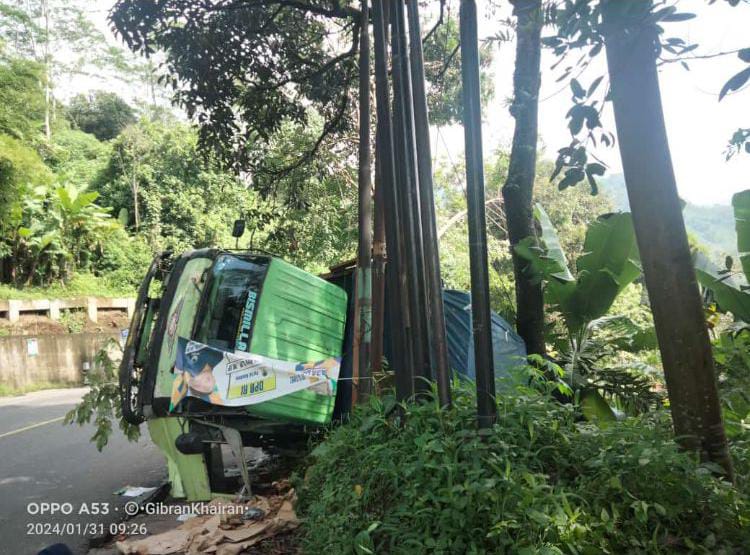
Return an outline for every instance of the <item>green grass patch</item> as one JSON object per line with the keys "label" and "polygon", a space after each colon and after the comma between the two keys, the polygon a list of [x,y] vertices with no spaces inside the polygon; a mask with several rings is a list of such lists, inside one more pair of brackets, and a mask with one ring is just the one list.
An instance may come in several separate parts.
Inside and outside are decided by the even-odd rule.
{"label": "green grass patch", "polygon": [[746,493],[715,477],[710,466],[700,464],[693,456],[677,449],[666,411],[639,418],[632,418],[600,428],[583,420],[578,409],[526,388],[498,399],[499,422],[490,430],[480,433],[475,426],[476,399],[470,388],[462,387],[455,392],[453,409],[441,412],[434,401],[405,405],[400,411],[392,397],[373,398],[369,405],[356,410],[347,424],[332,429],[312,453],[304,478],[297,477],[303,544],[306,553],[387,553],[391,554],[454,553],[586,554],[591,553],[739,553],[750,544],[750,505]]}
{"label": "green grass patch", "polygon": [[61,299],[90,296],[109,297],[126,297],[135,296],[136,291],[132,288],[113,285],[108,279],[88,274],[76,274],[67,284],[54,283],[46,287],[31,287],[17,288],[4,284],[0,284],[0,299],[34,300],[39,299]]}
{"label": "green grass patch", "polygon": [[59,389],[81,387],[81,383],[61,382],[45,382],[37,382],[21,388],[17,388],[4,384],[0,384],[0,397],[16,396],[38,391],[50,389]]}

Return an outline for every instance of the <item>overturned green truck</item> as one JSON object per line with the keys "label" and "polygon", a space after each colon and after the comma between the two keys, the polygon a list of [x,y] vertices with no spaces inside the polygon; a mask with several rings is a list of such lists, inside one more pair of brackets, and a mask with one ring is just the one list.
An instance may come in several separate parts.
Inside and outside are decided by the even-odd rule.
{"label": "overturned green truck", "polygon": [[[249,494],[250,478],[242,447],[284,448],[304,441],[311,430],[330,423],[351,408],[351,355],[353,311],[352,292],[353,274],[351,266],[341,266],[322,279],[268,254],[203,248],[174,257],[168,252],[155,258],[140,288],[120,370],[120,382],[123,418],[136,425],[146,421],[151,437],[167,457],[173,496],[205,501],[217,494],[236,494],[239,485],[226,477],[221,444],[229,444],[239,466],[244,492]],[[444,293],[451,365],[459,375],[471,378],[473,373],[468,294],[448,290]],[[509,367],[526,353],[522,341],[498,315],[492,315],[496,374],[508,374]],[[386,355],[390,343],[386,329]]]}
{"label": "overturned green truck", "polygon": [[205,499],[224,488],[220,444],[228,442],[241,460],[242,446],[304,437],[307,427],[330,423],[333,414],[347,317],[347,295],[342,289],[272,256],[207,249],[189,252],[173,260],[169,254],[156,257],[141,287],[120,370],[123,416],[133,424],[146,420],[152,437],[168,458],[173,489],[191,499]]}

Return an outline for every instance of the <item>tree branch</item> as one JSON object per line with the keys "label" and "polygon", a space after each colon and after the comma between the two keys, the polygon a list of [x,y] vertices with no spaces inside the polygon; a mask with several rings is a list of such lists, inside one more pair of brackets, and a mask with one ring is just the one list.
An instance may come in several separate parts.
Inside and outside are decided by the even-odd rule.
{"label": "tree branch", "polygon": [[205,11],[218,11],[239,9],[257,7],[269,7],[274,5],[288,7],[326,17],[333,18],[344,18],[357,20],[360,16],[361,11],[351,7],[343,7],[339,6],[329,9],[314,5],[302,0],[234,0],[234,1],[207,7]]}
{"label": "tree branch", "polygon": [[440,13],[438,21],[435,24],[425,36],[422,40],[423,44],[427,42],[436,31],[439,27],[439,26],[443,24],[444,20],[445,0],[440,0]]}
{"label": "tree branch", "polygon": [[689,60],[710,59],[730,55],[734,55],[748,48],[740,48],[732,50],[717,52],[715,53],[699,55],[684,56],[678,56],[674,58],[660,58],[660,61],[662,64],[679,62]]}

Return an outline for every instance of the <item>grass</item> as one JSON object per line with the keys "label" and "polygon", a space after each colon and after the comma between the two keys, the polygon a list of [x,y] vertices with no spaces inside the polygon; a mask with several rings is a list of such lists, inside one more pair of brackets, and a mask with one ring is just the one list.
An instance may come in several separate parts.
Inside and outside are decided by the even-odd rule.
{"label": "grass", "polygon": [[17,388],[4,384],[0,384],[0,397],[6,397],[23,395],[32,392],[50,389],[59,389],[81,387],[81,383],[40,381],[21,388]]}
{"label": "grass", "polygon": [[134,289],[114,286],[106,279],[89,274],[77,274],[66,284],[55,283],[46,287],[34,286],[19,288],[0,283],[0,299],[32,300],[39,299],[62,299],[88,296],[113,297],[134,296],[136,292]]}

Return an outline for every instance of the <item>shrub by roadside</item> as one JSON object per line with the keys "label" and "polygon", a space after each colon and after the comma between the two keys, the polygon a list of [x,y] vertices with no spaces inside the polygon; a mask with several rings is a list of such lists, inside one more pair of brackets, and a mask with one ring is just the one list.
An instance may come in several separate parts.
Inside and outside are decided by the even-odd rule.
{"label": "shrub by roadside", "polygon": [[[0,299],[18,299],[23,300],[40,299],[71,298],[89,296],[114,297],[135,296],[136,290],[134,286],[112,281],[108,276],[100,277],[87,273],[80,273],[74,275],[70,281],[65,285],[57,283],[44,287],[38,286],[31,286],[18,288],[5,284],[0,284]],[[139,279],[142,279],[142,275],[138,273]]]}
{"label": "shrub by roadside", "polygon": [[[299,483],[299,514],[304,518],[302,540],[307,553],[665,553],[670,552],[741,553],[750,542],[750,503],[746,494],[712,476],[710,465],[700,465],[691,455],[679,451],[672,438],[667,413],[618,422],[602,429],[581,420],[575,406],[558,404],[531,390],[520,390],[498,400],[499,423],[488,433],[476,432],[474,397],[469,387],[456,389],[454,408],[440,412],[434,402],[405,406],[400,418],[392,397],[373,398],[368,406],[356,410],[347,424],[333,429],[312,453],[312,463]],[[748,453],[742,448],[734,456]]]}

